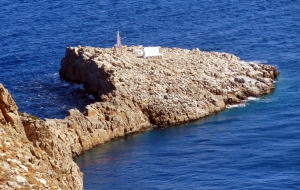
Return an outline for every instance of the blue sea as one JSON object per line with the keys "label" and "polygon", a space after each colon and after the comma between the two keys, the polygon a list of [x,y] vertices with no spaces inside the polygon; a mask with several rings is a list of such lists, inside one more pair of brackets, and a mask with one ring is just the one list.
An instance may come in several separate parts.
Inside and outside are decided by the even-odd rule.
{"label": "blue sea", "polygon": [[116,32],[120,31],[123,45],[134,45],[176,47],[188,49],[197,48],[203,51],[216,51],[232,53],[244,60],[276,66],[281,74],[275,82],[276,89],[273,93],[247,102],[238,107],[232,108],[198,121],[164,129],[158,129],[128,136],[94,148],[75,160],[84,174],[84,189],[251,189],[300,189],[300,23],[300,2],[296,0],[256,0],[248,1],[228,0],[224,1],[210,0],[169,1],[165,0],[152,1],[148,0],[131,1],[119,0],[51,1],[1,0],[0,24],[0,81],[9,91],[18,105],[20,111],[43,118],[65,118],[68,109],[75,108],[83,110],[85,106],[95,101],[92,96],[88,95],[80,84],[69,83],[59,78],[58,71],[67,46],[83,46],[112,47],[116,42]]}

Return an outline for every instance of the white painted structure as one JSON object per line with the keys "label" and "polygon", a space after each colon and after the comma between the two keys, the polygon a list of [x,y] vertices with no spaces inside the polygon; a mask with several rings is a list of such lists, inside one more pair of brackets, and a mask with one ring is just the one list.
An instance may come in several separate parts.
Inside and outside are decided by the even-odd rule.
{"label": "white painted structure", "polygon": [[143,56],[144,58],[146,57],[157,56],[162,58],[163,54],[162,55],[159,51],[159,47],[144,47],[144,52]]}

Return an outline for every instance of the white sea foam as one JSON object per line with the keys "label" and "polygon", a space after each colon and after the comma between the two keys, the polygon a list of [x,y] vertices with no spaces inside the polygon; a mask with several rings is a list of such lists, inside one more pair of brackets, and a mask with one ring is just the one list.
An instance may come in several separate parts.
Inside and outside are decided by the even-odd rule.
{"label": "white sea foam", "polygon": [[252,60],[254,61],[250,61],[250,62],[258,64],[265,64],[269,62],[266,60]]}
{"label": "white sea foam", "polygon": [[244,107],[247,105],[244,103],[241,104],[227,105],[226,108],[230,109],[231,108]]}
{"label": "white sea foam", "polygon": [[246,101],[250,101],[259,100],[259,98],[255,97],[248,97]]}
{"label": "white sea foam", "polygon": [[244,107],[248,104],[246,103],[250,101],[255,101],[260,100],[260,98],[254,97],[248,97],[247,100],[241,101],[244,102],[240,104],[228,105],[227,104],[226,108],[231,108]]}

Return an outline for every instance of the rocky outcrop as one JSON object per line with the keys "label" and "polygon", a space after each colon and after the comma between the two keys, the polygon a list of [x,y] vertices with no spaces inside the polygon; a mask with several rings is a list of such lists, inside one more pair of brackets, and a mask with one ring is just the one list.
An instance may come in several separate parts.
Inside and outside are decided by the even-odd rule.
{"label": "rocky outcrop", "polygon": [[269,93],[274,89],[273,80],[279,74],[273,66],[251,63],[240,61],[238,57],[225,53],[205,52],[195,49],[190,51],[176,48],[161,48],[163,59],[151,58],[144,59],[134,50],[142,50],[142,46],[122,47],[122,54],[118,54],[111,48],[71,47],[66,49],[66,54],[61,63],[60,76],[67,80],[83,84],[86,90],[100,101],[86,106],[86,110],[82,113],[75,109],[70,110],[65,119],[47,119],[43,120],[24,114],[19,115],[16,104],[4,87],[0,84],[0,157],[0,189],[83,189],[82,174],[72,159],[95,146],[106,142],[114,138],[122,137],[128,134],[151,129],[155,126],[162,127],[198,119],[225,109],[228,105],[240,103],[251,96],[259,96]]}
{"label": "rocky outcrop", "polygon": [[149,129],[150,124],[144,114],[136,107],[133,104],[129,105],[114,101],[116,102],[97,103],[87,106],[85,112],[81,113],[75,109],[69,110],[69,114],[64,120],[54,119],[38,120],[22,117],[22,121],[28,138],[37,147],[39,147],[53,157],[57,158],[66,157],[71,157],[75,158],[79,155],[97,145],[118,137],[122,137],[130,133],[143,131]]}
{"label": "rocky outcrop", "polygon": [[[24,130],[23,120],[33,120],[37,123],[41,123],[46,128],[50,131],[55,130],[44,124],[45,122],[29,116],[22,116],[22,120],[17,111],[17,106],[6,89],[0,84],[0,155],[0,189],[83,189],[82,174],[77,166],[73,161],[69,150],[66,149],[64,144],[58,145],[54,136],[49,136],[45,133],[41,134],[40,141],[44,146],[42,146],[32,142],[26,135],[31,132]],[[67,151],[64,154],[63,151],[56,153],[57,149],[63,150]],[[51,139],[50,143],[42,139]],[[44,134],[48,138],[42,137]],[[55,148],[52,150],[49,148]]]}
{"label": "rocky outcrop", "polygon": [[69,115],[64,119],[49,119],[41,120],[25,113],[19,114],[15,103],[6,89],[0,84],[0,106],[1,110],[0,119],[0,154],[1,158],[0,165],[0,189],[17,189],[21,188],[26,189],[83,189],[82,173],[72,159],[95,146],[108,141],[114,138],[121,137],[131,133],[144,131],[151,128],[149,121],[139,108],[127,100],[118,99],[110,102],[100,102],[93,104],[87,106],[83,114],[75,109],[69,110]]}
{"label": "rocky outcrop", "polygon": [[201,52],[199,49],[187,50],[176,48],[160,48],[160,52],[163,53],[163,59],[151,58],[146,59],[137,54],[135,54],[136,50],[142,50],[143,46],[133,46],[131,47],[123,47],[122,54],[117,54],[112,48],[73,47],[67,48],[66,54],[61,63],[60,76],[67,80],[84,84],[85,89],[96,98],[102,102],[97,104],[118,101],[124,105],[129,103],[140,109],[151,124],[162,126],[177,124],[201,118],[225,109],[227,105],[237,104],[251,96],[259,96],[269,93],[274,89],[273,80],[278,74],[277,70],[273,66],[251,63],[240,61],[238,57],[226,53],[208,52]]}
{"label": "rocky outcrop", "polygon": [[85,113],[80,113],[77,109],[69,110],[69,114],[64,120],[52,119],[41,120],[25,113],[19,115],[16,104],[6,89],[0,83],[0,159],[0,189],[73,189],[83,189],[82,173],[72,159],[99,144],[101,144],[113,138],[121,137],[127,134],[141,131],[149,129],[150,124],[144,114],[130,102],[126,104],[117,100],[113,102],[97,103],[87,106]]}

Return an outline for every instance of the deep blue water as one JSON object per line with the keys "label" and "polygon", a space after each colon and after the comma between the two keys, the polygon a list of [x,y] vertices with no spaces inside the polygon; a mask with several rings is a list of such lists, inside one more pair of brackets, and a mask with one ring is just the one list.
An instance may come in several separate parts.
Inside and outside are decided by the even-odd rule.
{"label": "deep blue water", "polygon": [[300,66],[300,2],[296,0],[261,0],[243,1],[233,0],[223,1],[211,0],[169,1],[165,0],[155,1],[145,0],[135,1],[115,0],[57,1],[32,1],[18,0],[14,1],[2,0],[0,15],[0,43],[1,47],[0,62],[0,80],[11,93],[21,111],[43,118],[64,118],[68,109],[77,108],[81,110],[88,104],[94,101],[83,89],[80,85],[65,82],[59,78],[58,71],[67,46],[85,46],[112,47],[115,43],[116,30],[120,31],[123,45],[154,45],[192,49],[197,48],[206,51],[223,51],[237,55],[243,60],[260,62],[276,66],[281,71],[274,92],[257,100],[249,101],[243,107],[229,109],[223,112],[195,122],[162,130],[155,130],[126,137],[98,147],[79,157],[76,161],[84,173],[84,189],[300,189],[300,82],[299,70]]}

